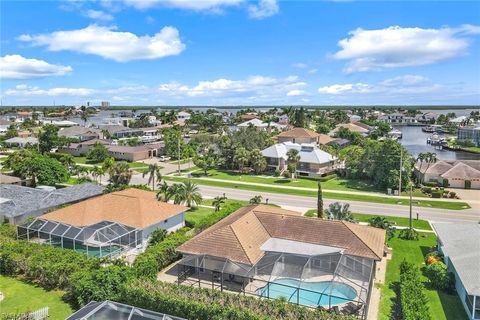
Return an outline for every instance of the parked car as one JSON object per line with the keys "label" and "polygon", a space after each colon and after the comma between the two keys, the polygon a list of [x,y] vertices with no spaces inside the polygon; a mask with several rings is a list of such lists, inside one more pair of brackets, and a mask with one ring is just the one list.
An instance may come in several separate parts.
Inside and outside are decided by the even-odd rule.
{"label": "parked car", "polygon": [[171,158],[172,157],[164,156],[160,156],[159,159],[159,161],[169,161]]}

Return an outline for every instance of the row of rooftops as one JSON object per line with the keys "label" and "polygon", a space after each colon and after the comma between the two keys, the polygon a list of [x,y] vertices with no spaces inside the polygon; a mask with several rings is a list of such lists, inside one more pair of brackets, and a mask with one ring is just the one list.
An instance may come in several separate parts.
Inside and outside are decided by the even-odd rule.
{"label": "row of rooftops", "polygon": [[415,166],[416,170],[425,175],[429,175],[440,176],[447,179],[456,178],[468,180],[473,179],[480,179],[480,160],[458,160],[450,161],[442,160],[434,163],[422,162],[418,161]]}

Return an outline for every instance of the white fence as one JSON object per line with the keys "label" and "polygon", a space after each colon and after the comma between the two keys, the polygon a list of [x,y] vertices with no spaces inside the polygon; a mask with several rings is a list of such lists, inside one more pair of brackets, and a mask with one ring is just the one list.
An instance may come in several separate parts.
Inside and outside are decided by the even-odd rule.
{"label": "white fence", "polygon": [[26,320],[42,320],[48,318],[49,314],[49,307],[45,307],[38,310],[31,312],[29,312],[19,317],[18,319],[21,320],[25,319]]}

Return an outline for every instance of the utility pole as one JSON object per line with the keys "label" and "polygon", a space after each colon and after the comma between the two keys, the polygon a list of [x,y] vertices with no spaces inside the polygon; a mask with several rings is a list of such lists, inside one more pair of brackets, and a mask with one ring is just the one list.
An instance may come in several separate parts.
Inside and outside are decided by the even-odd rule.
{"label": "utility pole", "polygon": [[402,164],[403,152],[403,148],[401,148],[400,160],[399,175],[399,185],[398,192],[399,194],[397,195],[401,196],[401,192],[402,178]]}
{"label": "utility pole", "polygon": [[410,196],[409,213],[409,227],[411,231],[412,228],[412,193],[413,185],[414,184],[410,183]]}
{"label": "utility pole", "polygon": [[178,142],[177,146],[178,144],[178,162],[177,160],[178,166],[178,176],[180,176],[180,159],[181,161],[180,156],[180,138],[179,138]]}

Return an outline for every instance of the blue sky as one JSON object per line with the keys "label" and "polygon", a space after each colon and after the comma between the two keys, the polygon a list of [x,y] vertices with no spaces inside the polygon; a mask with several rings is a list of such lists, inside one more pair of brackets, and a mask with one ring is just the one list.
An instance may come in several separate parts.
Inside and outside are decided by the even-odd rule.
{"label": "blue sky", "polygon": [[1,1],[1,96],[3,105],[34,105],[98,103],[105,100],[114,105],[301,105],[424,104],[480,104],[480,2],[439,2],[279,1],[211,0],[199,1],[177,0],[117,0],[77,1]]}

